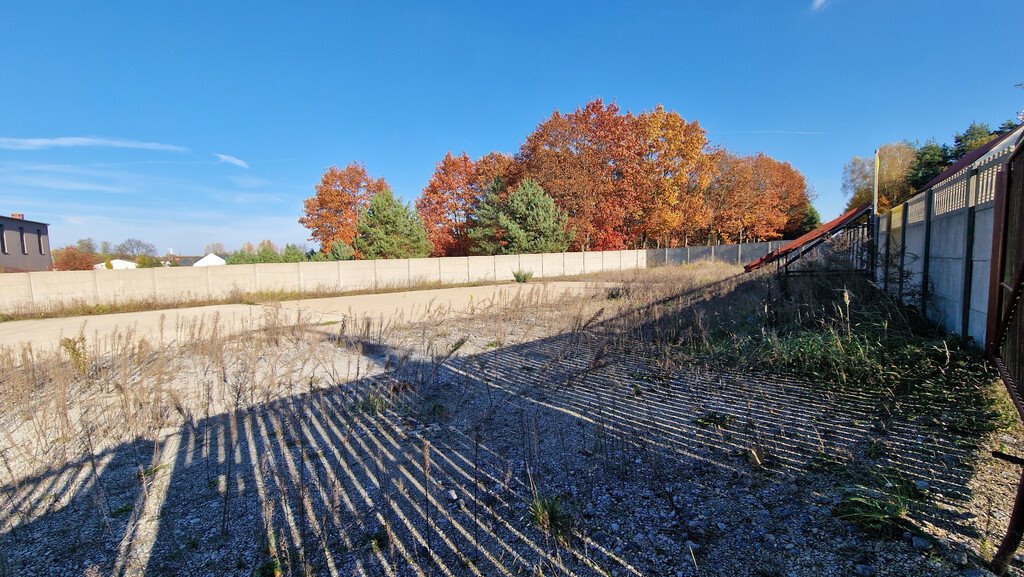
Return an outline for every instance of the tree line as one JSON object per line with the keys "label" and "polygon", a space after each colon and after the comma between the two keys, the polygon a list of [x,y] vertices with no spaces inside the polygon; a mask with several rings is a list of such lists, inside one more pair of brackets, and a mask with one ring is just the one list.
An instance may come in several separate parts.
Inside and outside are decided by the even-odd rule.
{"label": "tree line", "polygon": [[[964,132],[956,132],[951,143],[939,143],[933,138],[921,144],[907,140],[884,144],[878,148],[879,159],[878,198],[879,210],[883,212],[908,200],[945,170],[970,152],[998,137],[1012,131],[1021,125],[1019,121],[1007,120],[992,130],[987,123],[972,122]],[[874,157],[854,156],[843,168],[842,190],[849,198],[847,209],[872,202],[874,179]]]}
{"label": "tree line", "polygon": [[553,112],[526,139],[516,154],[490,153],[474,160],[465,153],[445,155],[414,205],[399,203],[385,179],[372,176],[360,162],[327,168],[299,220],[308,229],[324,255],[341,252],[359,258],[454,256],[572,250],[611,250],[725,242],[744,242],[799,235],[817,226],[820,219],[810,202],[812,194],[802,174],[790,165],[763,154],[741,156],[711,144],[700,124],[660,107],[636,115],[597,99],[570,113]]}

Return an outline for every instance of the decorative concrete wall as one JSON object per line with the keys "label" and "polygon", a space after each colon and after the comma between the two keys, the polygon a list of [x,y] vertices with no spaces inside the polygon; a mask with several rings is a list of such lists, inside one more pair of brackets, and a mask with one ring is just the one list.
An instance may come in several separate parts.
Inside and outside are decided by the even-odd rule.
{"label": "decorative concrete wall", "polygon": [[1014,148],[1008,147],[993,152],[879,217],[877,281],[890,293],[908,304],[919,308],[926,317],[952,332],[973,338],[979,345],[985,342],[990,266],[993,242],[993,222],[996,175]]}

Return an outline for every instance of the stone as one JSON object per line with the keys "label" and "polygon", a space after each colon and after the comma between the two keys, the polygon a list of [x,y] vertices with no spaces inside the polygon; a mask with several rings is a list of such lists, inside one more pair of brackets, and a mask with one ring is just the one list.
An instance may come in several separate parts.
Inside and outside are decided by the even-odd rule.
{"label": "stone", "polygon": [[930,487],[929,482],[922,480],[916,480],[914,483],[915,488],[920,492],[925,493],[929,491]]}
{"label": "stone", "polygon": [[911,540],[911,543],[914,549],[921,551],[929,551],[932,547],[932,543],[928,540],[918,536],[914,536]]}
{"label": "stone", "polygon": [[858,564],[854,566],[854,573],[859,577],[872,577],[876,574],[874,568],[868,565],[862,564]]}

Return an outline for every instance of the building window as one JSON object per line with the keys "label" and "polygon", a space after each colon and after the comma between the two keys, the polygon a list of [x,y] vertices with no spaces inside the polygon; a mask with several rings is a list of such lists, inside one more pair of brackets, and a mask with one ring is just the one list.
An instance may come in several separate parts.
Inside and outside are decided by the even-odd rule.
{"label": "building window", "polygon": [[28,254],[24,227],[19,227],[19,234],[22,253],[26,255]]}
{"label": "building window", "polygon": [[44,255],[43,236],[41,228],[36,230],[37,235],[37,239],[39,254]]}
{"label": "building window", "polygon": [[4,225],[0,225],[0,250],[4,254],[8,254],[8,249],[6,241],[5,230],[3,226]]}

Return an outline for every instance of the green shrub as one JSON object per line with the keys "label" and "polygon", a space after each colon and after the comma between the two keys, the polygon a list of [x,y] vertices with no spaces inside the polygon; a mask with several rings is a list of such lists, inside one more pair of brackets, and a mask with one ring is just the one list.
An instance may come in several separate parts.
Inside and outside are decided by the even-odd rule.
{"label": "green shrub", "polygon": [[526,283],[530,281],[533,276],[533,272],[531,271],[516,270],[513,273],[514,280],[518,283]]}

